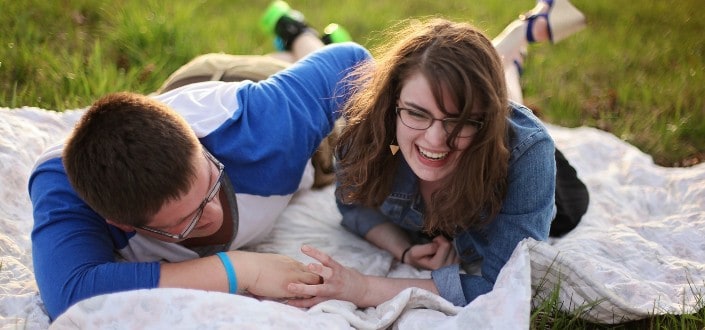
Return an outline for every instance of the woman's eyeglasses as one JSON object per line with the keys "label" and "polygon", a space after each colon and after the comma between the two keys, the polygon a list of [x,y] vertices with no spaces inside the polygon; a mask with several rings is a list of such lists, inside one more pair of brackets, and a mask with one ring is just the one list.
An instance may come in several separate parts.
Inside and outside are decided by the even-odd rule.
{"label": "woman's eyeglasses", "polygon": [[462,121],[457,118],[450,118],[438,119],[434,118],[428,113],[424,111],[400,107],[396,107],[396,112],[404,125],[412,129],[419,130],[426,130],[432,125],[434,121],[441,121],[443,127],[446,133],[451,134],[459,125],[460,127],[457,137],[471,137],[477,133],[485,124],[481,121],[473,120],[469,119]]}

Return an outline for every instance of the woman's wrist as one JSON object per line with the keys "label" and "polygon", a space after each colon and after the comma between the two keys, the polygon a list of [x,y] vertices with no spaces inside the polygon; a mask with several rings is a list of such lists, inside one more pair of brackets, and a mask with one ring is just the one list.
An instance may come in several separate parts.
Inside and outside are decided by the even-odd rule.
{"label": "woman's wrist", "polygon": [[406,263],[405,260],[406,256],[413,245],[410,245],[403,251],[400,258],[400,262],[402,263]]}

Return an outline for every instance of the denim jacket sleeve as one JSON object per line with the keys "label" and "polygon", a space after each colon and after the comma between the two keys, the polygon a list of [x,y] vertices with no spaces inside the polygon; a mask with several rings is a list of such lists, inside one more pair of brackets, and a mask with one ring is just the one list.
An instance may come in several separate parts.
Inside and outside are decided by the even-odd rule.
{"label": "denim jacket sleeve", "polygon": [[456,237],[455,242],[456,248],[461,257],[469,255],[478,255],[482,256],[481,275],[459,274],[459,265],[451,265],[432,272],[432,276],[441,296],[459,306],[464,306],[477,297],[491,291],[501,269],[506,263],[519,242],[528,236],[537,240],[547,240],[551,221],[555,213],[554,195],[555,191],[555,146],[544,127],[525,136],[512,147],[510,157],[507,194],[499,214],[484,230],[472,232],[467,231]]}
{"label": "denim jacket sleeve", "polygon": [[335,199],[342,216],[342,220],[341,224],[348,230],[362,237],[366,235],[369,230],[378,225],[388,221],[388,219],[382,213],[375,209],[370,208],[357,205],[349,205],[341,203],[339,199]]}

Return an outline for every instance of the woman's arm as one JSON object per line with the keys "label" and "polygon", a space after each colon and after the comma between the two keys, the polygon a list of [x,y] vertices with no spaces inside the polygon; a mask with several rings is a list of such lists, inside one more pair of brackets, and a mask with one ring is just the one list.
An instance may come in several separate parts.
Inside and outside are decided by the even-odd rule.
{"label": "woman's arm", "polygon": [[442,235],[434,237],[431,242],[423,244],[414,244],[405,230],[390,222],[385,222],[374,227],[368,231],[364,238],[378,247],[389,252],[398,260],[404,263],[417,267],[425,269],[434,270],[452,264],[458,264],[460,260],[451,242]]}
{"label": "woman's arm", "polygon": [[459,263],[459,258],[451,243],[442,236],[435,237],[431,243],[414,245],[411,238],[405,230],[394,223],[376,209],[355,205],[344,204],[340,200],[336,200],[338,208],[343,217],[341,223],[348,230],[364,238],[376,246],[389,252],[398,260],[416,267],[433,270],[454,263]]}
{"label": "woman's arm", "polygon": [[[364,237],[368,241],[376,246],[389,252],[397,259],[401,261],[402,255],[406,249],[412,246],[411,240],[408,234],[398,226],[390,222],[386,222],[375,226],[370,229]],[[408,252],[406,258],[408,258]]]}
{"label": "woman's arm", "polygon": [[344,267],[326,254],[312,247],[304,245],[301,249],[303,253],[319,261],[321,264],[313,263],[308,265],[309,270],[321,276],[323,283],[311,285],[292,283],[287,286],[289,291],[300,296],[313,296],[309,298],[288,300],[288,304],[298,307],[309,307],[326,300],[335,299],[349,301],[360,307],[376,306],[392,298],[405,289],[412,287],[417,287],[438,294],[435,284],[431,279],[391,278],[365,275],[351,268]]}

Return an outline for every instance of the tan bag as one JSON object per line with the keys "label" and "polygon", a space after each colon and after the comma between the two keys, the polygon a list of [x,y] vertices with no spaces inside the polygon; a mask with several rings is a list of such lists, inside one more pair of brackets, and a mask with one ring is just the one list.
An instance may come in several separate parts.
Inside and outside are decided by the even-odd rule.
{"label": "tan bag", "polygon": [[[171,74],[168,78],[155,93],[160,94],[188,84],[205,81],[239,81],[246,80],[259,81],[289,66],[289,63],[270,56],[248,55],[234,55],[218,53],[211,53],[198,56]],[[338,124],[334,129],[321,143],[312,157],[312,163],[315,170],[313,188],[321,188],[330,184],[335,180],[333,154],[338,135]]]}

